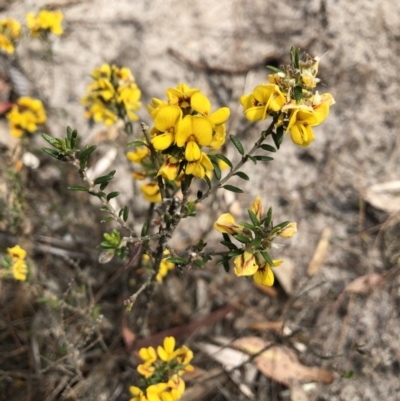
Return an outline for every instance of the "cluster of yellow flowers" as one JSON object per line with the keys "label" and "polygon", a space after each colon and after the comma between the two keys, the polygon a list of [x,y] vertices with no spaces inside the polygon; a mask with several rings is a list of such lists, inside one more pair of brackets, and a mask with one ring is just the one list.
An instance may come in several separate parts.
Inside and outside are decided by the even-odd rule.
{"label": "cluster of yellow flowers", "polygon": [[63,35],[63,30],[62,25],[63,16],[62,12],[58,11],[49,11],[44,9],[39,11],[39,13],[35,15],[34,13],[28,13],[26,17],[27,22],[27,26],[30,31],[31,36],[36,37],[49,35],[47,34],[51,33],[58,35]]}
{"label": "cluster of yellow flowers", "polygon": [[21,33],[21,26],[19,22],[15,20],[6,18],[0,21],[0,48],[10,54],[14,53],[16,43],[20,37]]}
{"label": "cluster of yellow flowers", "polygon": [[[56,11],[41,10],[36,15],[30,12],[26,15],[27,27],[32,37],[45,37],[50,33],[57,35],[61,35],[63,32],[62,24],[63,16],[62,12]],[[14,53],[16,45],[21,35],[21,25],[17,20],[7,18],[0,21],[0,49],[10,54]]]}
{"label": "cluster of yellow flowers", "polygon": [[144,362],[137,367],[138,372],[144,377],[144,390],[135,386],[130,386],[130,391],[133,396],[129,401],[175,401],[180,399],[185,390],[185,383],[181,376],[186,372],[192,371],[193,367],[190,363],[193,357],[193,353],[189,348],[185,346],[175,349],[176,342],[174,337],[166,337],[163,342],[163,346],[158,346],[157,351],[152,347],[139,349],[139,355]]}
{"label": "cluster of yellow flowers", "polygon": [[92,73],[92,77],[94,82],[88,85],[86,96],[82,98],[82,103],[86,109],[85,118],[92,118],[97,122],[101,122],[108,126],[112,125],[120,119],[124,120],[126,116],[130,120],[137,121],[138,117],[134,112],[141,107],[140,99],[141,95],[141,91],[136,84],[130,69],[125,67],[119,68],[114,65],[104,64],[100,67],[95,69]]}
{"label": "cluster of yellow flowers", "polygon": [[37,130],[37,126],[45,123],[46,119],[46,113],[42,103],[40,100],[27,97],[22,97],[18,99],[16,104],[12,107],[11,111],[6,115],[9,122],[11,133],[13,136],[18,138],[27,133],[33,133]]}
{"label": "cluster of yellow flowers", "polygon": [[16,280],[25,281],[27,276],[28,270],[25,260],[26,255],[26,251],[19,246],[20,245],[16,245],[11,248],[7,248],[7,251],[11,259],[12,263],[11,269],[13,275]]}
{"label": "cluster of yellow flowers", "polygon": [[283,260],[271,260],[267,253],[273,246],[273,241],[277,236],[287,238],[292,237],[297,231],[297,224],[294,222],[272,227],[270,213],[268,217],[264,216],[264,210],[261,199],[258,195],[254,200],[249,210],[253,215],[253,224],[255,219],[257,223],[252,225],[243,223],[237,224],[231,214],[227,213],[221,215],[214,224],[214,228],[221,233],[234,236],[237,239],[245,244],[244,248],[239,251],[239,255],[234,260],[235,267],[234,271],[237,276],[253,276],[255,282],[265,286],[272,286],[274,282],[274,275],[271,267],[276,267],[282,264]]}
{"label": "cluster of yellow flowers", "polygon": [[151,130],[152,144],[157,151],[163,151],[167,156],[157,175],[172,181],[176,179],[181,170],[187,175],[191,175],[203,179],[207,171],[212,171],[214,167],[208,156],[202,151],[202,147],[209,147],[213,149],[218,149],[225,143],[226,131],[225,124],[230,114],[229,108],[223,107],[213,112],[211,103],[207,97],[196,88],[192,88],[182,83],[175,88],[169,88],[166,92],[168,101],[152,98],[152,105],[148,105],[148,110],[155,123]]}
{"label": "cluster of yellow flowers", "polygon": [[[159,270],[157,274],[156,279],[159,283],[162,283],[163,279],[168,273],[170,271],[174,269],[175,265],[174,263],[170,262],[167,261],[168,257],[170,253],[168,249],[164,250],[164,255],[168,256],[162,259],[160,263]],[[143,260],[145,264],[150,264],[150,256],[146,254],[143,255]]]}
{"label": "cluster of yellow flowers", "polygon": [[319,81],[316,76],[318,72],[319,58],[312,58],[307,55],[304,61],[300,60],[299,51],[292,48],[292,65],[282,66],[273,74],[268,75],[268,84],[263,84],[256,87],[251,94],[242,96],[240,100],[245,112],[246,118],[251,121],[265,120],[271,114],[275,119],[277,128],[282,125],[286,132],[290,132],[292,141],[299,146],[307,146],[315,139],[312,127],[320,124],[326,119],[329,113],[329,107],[335,103],[332,95],[328,93],[320,94],[314,89]]}

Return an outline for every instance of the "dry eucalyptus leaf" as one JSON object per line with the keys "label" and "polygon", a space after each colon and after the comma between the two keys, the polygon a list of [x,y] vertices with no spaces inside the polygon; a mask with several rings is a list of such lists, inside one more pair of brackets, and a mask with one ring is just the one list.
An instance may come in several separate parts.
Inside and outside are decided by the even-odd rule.
{"label": "dry eucalyptus leaf", "polygon": [[327,226],[323,231],[319,242],[315,250],[313,257],[308,266],[307,273],[310,276],[315,275],[320,269],[326,257],[328,251],[329,245],[329,241],[331,234],[331,229]]}
{"label": "dry eucalyptus leaf", "polygon": [[278,267],[272,269],[276,278],[284,290],[286,294],[291,295],[293,292],[293,282],[295,269],[295,265],[290,259],[286,258],[285,259],[282,265]]}
{"label": "dry eucalyptus leaf", "polygon": [[384,279],[382,275],[378,274],[372,274],[368,275],[361,276],[352,281],[345,289],[345,291],[351,292],[359,294],[363,294],[365,295],[369,293],[373,288],[378,286],[384,283]]}
{"label": "dry eucalyptus leaf", "polygon": [[392,181],[388,182],[374,185],[366,189],[365,194],[365,200],[369,203],[376,208],[384,211],[388,213],[392,213],[400,210],[400,181]]}
{"label": "dry eucalyptus leaf", "polygon": [[[272,345],[253,360],[260,371],[266,376],[276,381],[284,384],[290,387],[294,381],[305,382],[314,381],[327,384],[332,383],[334,379],[332,373],[324,369],[316,367],[311,368],[301,364],[296,355],[292,350],[286,347],[278,345]],[[256,354],[264,349],[268,347],[268,343],[257,337],[244,337],[233,342],[233,345],[251,354]]]}

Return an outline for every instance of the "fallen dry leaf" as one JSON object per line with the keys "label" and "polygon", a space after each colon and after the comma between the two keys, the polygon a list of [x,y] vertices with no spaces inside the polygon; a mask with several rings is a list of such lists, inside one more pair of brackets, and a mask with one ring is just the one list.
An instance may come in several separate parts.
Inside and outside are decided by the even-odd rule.
{"label": "fallen dry leaf", "polygon": [[295,265],[290,259],[286,258],[285,259],[282,265],[278,267],[272,269],[277,280],[280,284],[284,290],[286,294],[291,295],[293,292],[293,282],[295,270]]}
{"label": "fallen dry leaf", "polygon": [[271,297],[275,298],[277,297],[279,293],[277,289],[273,287],[268,287],[254,282],[255,287],[264,293]]}
{"label": "fallen dry leaf", "polygon": [[369,293],[373,288],[382,284],[383,284],[384,280],[383,276],[379,274],[371,274],[367,275],[361,276],[352,281],[345,289],[345,291],[359,294],[363,294],[365,295]]}
{"label": "fallen dry leaf", "polygon": [[281,331],[283,327],[283,321],[279,321],[275,322],[265,320],[263,321],[258,321],[251,324],[250,327],[252,330],[261,331],[270,331],[281,332]]}
{"label": "fallen dry leaf", "polygon": [[126,350],[129,352],[132,348],[133,344],[136,339],[136,335],[128,328],[127,323],[127,318],[125,314],[123,315],[122,324],[122,336],[125,346]]}
{"label": "fallen dry leaf", "polygon": [[329,245],[329,241],[331,233],[331,229],[327,226],[323,231],[319,242],[315,250],[313,257],[308,266],[307,273],[310,276],[315,275],[320,270],[321,266],[325,259],[328,251]]}
{"label": "fallen dry leaf", "polygon": [[392,213],[396,211],[400,210],[400,180],[377,184],[372,186],[366,189],[365,194],[365,200],[369,203],[376,208],[384,211],[388,213]]}
{"label": "fallen dry leaf", "polygon": [[266,350],[256,357],[253,360],[260,371],[266,376],[278,382],[280,382],[290,387],[294,381],[305,382],[314,381],[327,384],[332,383],[334,379],[332,373],[324,369],[316,367],[311,368],[301,364],[296,355],[291,349],[280,345],[273,345],[267,349],[269,344],[260,338],[256,337],[244,337],[233,342],[234,346],[253,355],[267,348]]}

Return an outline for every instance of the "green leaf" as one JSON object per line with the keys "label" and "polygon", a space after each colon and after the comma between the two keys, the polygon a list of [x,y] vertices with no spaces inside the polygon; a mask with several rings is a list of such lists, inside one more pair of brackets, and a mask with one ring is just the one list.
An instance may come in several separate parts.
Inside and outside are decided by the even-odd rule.
{"label": "green leaf", "polygon": [[220,243],[228,248],[232,250],[237,249],[239,248],[236,245],[229,241],[221,241]]}
{"label": "green leaf", "polygon": [[249,181],[250,177],[249,179],[248,175],[243,172],[238,171],[238,173],[237,171],[234,175],[238,176],[243,179],[247,181]]}
{"label": "green leaf", "polygon": [[294,96],[297,104],[299,104],[300,103],[303,96],[302,86],[295,86],[294,89]]}
{"label": "green leaf", "polygon": [[189,262],[186,259],[178,257],[169,257],[171,258],[167,258],[166,262],[170,263],[181,264],[186,264]]}
{"label": "green leaf", "polygon": [[129,210],[127,206],[125,206],[123,210],[123,220],[126,222],[128,218],[129,214]]}
{"label": "green leaf", "polygon": [[202,260],[197,259],[192,262],[197,266],[201,268],[204,268],[205,264],[206,263]]}
{"label": "green leaf", "polygon": [[68,190],[77,191],[83,191],[87,192],[90,190],[86,187],[82,186],[68,186],[67,188]]}
{"label": "green leaf", "polygon": [[73,129],[72,131],[71,127],[67,126],[66,130],[67,132],[67,137],[70,141],[72,137],[72,135]]}
{"label": "green leaf", "polygon": [[254,226],[259,226],[259,221],[257,217],[254,212],[250,209],[248,209],[248,213],[250,218],[251,219]]}
{"label": "green leaf", "polygon": [[53,157],[59,160],[64,160],[65,158],[65,156],[59,152],[56,151],[52,149],[46,148],[42,148],[43,152],[44,152]]}
{"label": "green leaf", "polygon": [[244,155],[244,150],[243,146],[240,141],[236,136],[232,135],[230,135],[230,138],[234,145],[242,156]]}
{"label": "green leaf", "polygon": [[258,247],[261,243],[263,239],[261,238],[255,238],[250,244],[251,247],[257,249]]}
{"label": "green leaf", "polygon": [[143,146],[147,146],[147,144],[145,142],[137,140],[138,141],[133,141],[128,143],[127,146],[128,147],[134,146],[136,147]]}
{"label": "green leaf", "polygon": [[272,137],[275,144],[277,148],[278,149],[279,149],[281,144],[283,140],[284,133],[284,129],[283,126],[279,126],[276,131],[278,132],[272,134]]}
{"label": "green leaf", "polygon": [[277,73],[282,72],[280,69],[273,66],[267,65],[266,68],[271,70],[272,71]]}
{"label": "green leaf", "polygon": [[228,274],[230,269],[229,263],[228,261],[223,260],[222,264],[223,264],[224,269]]}
{"label": "green leaf", "polygon": [[48,134],[42,133],[42,137],[51,145],[58,149],[61,149],[61,140],[59,139],[54,138]]}
{"label": "green leaf", "polygon": [[107,207],[106,206],[102,206],[102,208],[101,206],[99,210],[104,212],[108,212],[109,211]]}
{"label": "green leaf", "polygon": [[71,137],[70,139],[71,149],[74,149],[75,147],[76,141],[78,134],[77,130],[73,130],[75,131],[72,131]]}
{"label": "green leaf", "polygon": [[254,156],[248,155],[247,156],[254,164],[255,166],[257,163],[257,161]]}
{"label": "green leaf", "polygon": [[237,234],[233,236],[235,239],[242,243],[245,243],[246,244],[251,242],[252,240],[252,239],[246,236],[238,234]]}
{"label": "green leaf", "polygon": [[263,257],[268,264],[272,267],[274,266],[274,264],[272,260],[267,251],[262,251],[260,252]]}
{"label": "green leaf", "polygon": [[117,197],[120,193],[121,192],[112,192],[108,194],[106,198],[107,200],[108,201],[113,198]]}
{"label": "green leaf", "polygon": [[79,160],[82,161],[88,158],[88,156],[97,148],[95,147],[97,146],[93,145],[89,147],[87,147],[82,151],[80,152],[79,156]]}
{"label": "green leaf", "polygon": [[232,170],[233,166],[230,160],[225,156],[221,154],[216,154],[215,156],[224,162],[225,162]]}
{"label": "green leaf", "polygon": [[214,174],[217,180],[219,181],[221,178],[221,171],[218,165],[218,163],[214,163],[213,161],[214,170]]}
{"label": "green leaf", "polygon": [[94,180],[94,184],[96,185],[105,183],[109,183],[113,178],[116,172],[116,170],[113,170],[108,174],[104,176],[99,177]]}
{"label": "green leaf", "polygon": [[225,233],[222,233],[224,240],[224,241],[231,242],[229,235]]}
{"label": "green leaf", "polygon": [[229,257],[232,257],[237,256],[243,254],[244,251],[239,249],[237,250],[231,250],[228,254]]}
{"label": "green leaf", "polygon": [[276,148],[275,148],[272,146],[267,144],[263,144],[262,146],[261,144],[261,148],[264,150],[271,152],[275,152],[277,151]]}
{"label": "green leaf", "polygon": [[240,222],[239,225],[243,226],[248,229],[249,229],[254,232],[258,231],[255,229],[257,228],[252,225],[252,224],[245,222]]}
{"label": "green leaf", "polygon": [[293,66],[297,69],[299,69],[299,49],[297,49],[293,46],[292,45],[290,52],[292,63]]}
{"label": "green leaf", "polygon": [[266,217],[264,221],[264,226],[267,227],[270,225],[272,218],[272,214],[273,210],[271,206],[268,210]]}
{"label": "green leaf", "polygon": [[108,217],[106,218],[102,220],[101,219],[101,223],[106,223],[114,220],[114,218],[112,217]]}
{"label": "green leaf", "polygon": [[212,186],[211,183],[210,178],[206,175],[205,174],[204,178],[207,183],[207,184],[209,188],[210,190]]}
{"label": "green leaf", "polygon": [[229,191],[231,191],[237,193],[244,193],[244,191],[239,188],[236,187],[231,185],[225,185],[221,187]]}
{"label": "green leaf", "polygon": [[275,160],[272,157],[260,155],[258,155],[254,156],[255,159],[259,161],[270,161]]}
{"label": "green leaf", "polygon": [[290,224],[290,221],[286,221],[286,222],[281,223],[274,227],[273,228],[270,232],[269,235],[270,236],[281,230],[286,227],[286,226]]}
{"label": "green leaf", "polygon": [[145,222],[142,227],[141,231],[141,235],[142,237],[147,235],[148,230],[148,226],[147,222]]}

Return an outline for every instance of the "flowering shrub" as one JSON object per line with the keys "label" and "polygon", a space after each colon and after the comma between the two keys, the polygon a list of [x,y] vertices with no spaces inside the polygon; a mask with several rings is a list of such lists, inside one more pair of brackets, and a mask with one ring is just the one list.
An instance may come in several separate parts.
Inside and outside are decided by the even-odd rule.
{"label": "flowering shrub", "polygon": [[25,281],[27,277],[28,272],[28,268],[25,260],[26,256],[26,251],[19,246],[20,245],[16,245],[11,248],[7,248],[8,255],[2,260],[3,269],[0,269],[0,277],[7,277],[12,276],[16,280],[21,281]]}
{"label": "flowering shrub", "polygon": [[185,383],[181,376],[186,372],[192,371],[193,367],[190,363],[193,357],[193,353],[189,348],[185,346],[175,349],[176,342],[174,337],[166,337],[163,342],[163,346],[158,346],[157,351],[152,347],[139,349],[139,355],[144,362],[137,367],[138,371],[144,378],[142,387],[130,386],[130,393],[134,396],[130,401],[175,401],[181,398],[185,389]]}

